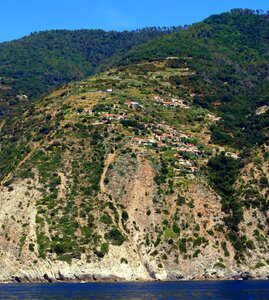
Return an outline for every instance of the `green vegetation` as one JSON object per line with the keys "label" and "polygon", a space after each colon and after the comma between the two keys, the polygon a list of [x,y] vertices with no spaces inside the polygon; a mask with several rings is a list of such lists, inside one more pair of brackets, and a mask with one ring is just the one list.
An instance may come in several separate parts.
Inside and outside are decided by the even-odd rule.
{"label": "green vegetation", "polygon": [[[228,236],[231,242],[235,248],[238,254],[238,259],[243,259],[244,243],[242,239],[239,235],[239,225],[242,220],[243,222],[243,209],[242,204],[236,197],[234,187],[233,187],[238,174],[243,165],[241,161],[230,157],[223,154],[221,154],[210,159],[208,163],[209,171],[209,178],[210,182],[213,187],[222,197],[222,210],[228,215],[225,219],[225,223],[229,230]],[[224,249],[224,250],[226,254],[226,249]]]}
{"label": "green vegetation", "polygon": [[119,229],[115,228],[114,228],[105,234],[105,238],[110,241],[112,245],[120,246],[124,243],[126,239],[123,235]]}
{"label": "green vegetation", "polygon": [[112,219],[110,215],[107,213],[103,214],[100,218],[100,221],[103,223],[107,224],[111,224],[112,223]]}
{"label": "green vegetation", "polygon": [[166,228],[168,229],[165,229],[164,233],[164,237],[167,239],[172,239],[177,237],[177,235],[174,231],[174,230],[170,228]]}
{"label": "green vegetation", "polygon": [[[115,64],[119,66],[79,82],[70,83],[31,104],[20,115],[6,116],[0,126],[0,178],[4,191],[12,194],[18,182],[26,187],[25,197],[32,199],[32,192],[37,190],[40,194],[36,203],[36,241],[28,241],[24,231],[18,244],[21,250],[27,249],[43,258],[58,259],[69,263],[84,256],[90,261],[103,259],[111,247],[119,246],[139,235],[139,247],[144,247],[148,255],[154,256],[160,268],[165,267],[163,260],[179,264],[181,259],[198,259],[211,247],[223,255],[214,267],[225,268],[225,261],[235,251],[235,257],[238,263],[245,263],[248,256],[257,251],[268,251],[267,236],[268,185],[267,162],[269,154],[266,143],[261,147],[268,137],[268,111],[256,115],[255,110],[268,102],[266,69],[268,46],[263,40],[268,33],[268,15],[250,11],[234,10],[230,13],[211,17],[182,31],[167,35],[167,31],[153,33],[151,29],[134,33],[120,33],[114,42],[110,39],[117,33],[105,33],[97,31],[65,32],[60,31],[37,34],[16,42],[14,46],[31,41],[29,48],[33,47],[37,38],[46,44],[46,39],[50,36],[51,59],[55,53],[54,44],[63,44],[61,57],[55,58],[44,83],[42,64],[40,78],[36,75],[35,64],[29,75],[40,79],[40,86],[36,86],[36,90],[27,87],[33,97],[49,89],[56,84],[78,79]],[[23,93],[24,77],[17,77],[21,65],[13,69],[15,76],[13,92]],[[75,39],[79,37],[78,48],[85,42],[86,60],[80,58],[80,50],[67,55]],[[165,35],[148,43],[133,48],[127,54],[120,51],[160,35]],[[249,236],[244,219],[244,214],[252,219],[247,226],[253,227],[253,236]],[[90,41],[85,41],[84,34],[90,39],[93,33],[96,43],[88,50]],[[48,52],[41,49],[40,58],[47,60]],[[59,76],[52,82],[48,79],[57,71]],[[24,209],[23,202],[19,200],[17,209]],[[115,42],[119,44],[117,49],[107,49],[108,45],[112,48]],[[5,50],[7,62],[10,56],[9,50]],[[21,223],[24,230],[28,227],[26,221]],[[131,39],[127,42],[120,42],[122,37]],[[94,52],[104,49],[97,58]],[[105,59],[116,53],[110,61]],[[69,47],[67,51],[65,41],[66,37]],[[123,257],[121,263],[129,263]],[[218,211],[221,200],[222,212]],[[14,215],[10,220],[17,221]],[[62,65],[61,73],[57,68]]]}
{"label": "green vegetation", "polygon": [[226,268],[224,264],[222,262],[218,262],[214,264],[214,268],[226,269],[224,268]]}
{"label": "green vegetation", "polygon": [[[94,73],[101,63],[104,67],[109,63],[105,61],[113,55],[117,56],[135,46],[161,36],[176,31],[181,30],[181,27],[165,28],[157,28],[153,27],[134,31],[126,31],[120,32],[114,31],[106,32],[102,30],[54,30],[34,33],[21,39],[0,44],[0,62],[1,84],[12,89],[1,89],[1,97],[7,100],[11,107],[27,104],[27,100],[16,98],[16,95],[26,94],[31,99],[39,96],[50,91],[55,87],[67,82],[76,80],[80,80]],[[10,110],[10,108],[1,102],[0,111],[0,116],[3,109]]]}
{"label": "green vegetation", "polygon": [[258,268],[262,268],[263,267],[267,265],[262,262],[258,262],[255,266],[256,270]]}
{"label": "green vegetation", "polygon": [[100,258],[102,258],[106,255],[104,254],[107,254],[109,250],[109,244],[107,243],[102,243],[100,249],[100,251],[96,250],[95,251],[94,253]]}
{"label": "green vegetation", "polygon": [[171,56],[179,57],[178,61],[171,61],[171,68],[184,67],[187,58],[189,68],[194,71],[192,76],[171,76],[170,80],[173,85],[192,87],[193,91],[197,94],[194,98],[194,103],[204,108],[208,108],[218,112],[223,119],[211,127],[213,142],[219,144],[228,144],[240,148],[258,143],[263,143],[266,139],[266,133],[265,129],[268,125],[268,112],[259,116],[255,115],[255,109],[268,103],[268,94],[267,67],[269,45],[266,41],[269,32],[268,15],[249,10],[235,9],[228,13],[224,13],[220,15],[215,15],[180,32],[171,34],[159,39],[135,47],[121,57],[116,57],[114,62],[120,65],[133,62],[156,60]]}
{"label": "green vegetation", "polygon": [[187,253],[187,242],[185,238],[181,239],[179,241],[178,248],[179,246],[179,251],[183,254]]}

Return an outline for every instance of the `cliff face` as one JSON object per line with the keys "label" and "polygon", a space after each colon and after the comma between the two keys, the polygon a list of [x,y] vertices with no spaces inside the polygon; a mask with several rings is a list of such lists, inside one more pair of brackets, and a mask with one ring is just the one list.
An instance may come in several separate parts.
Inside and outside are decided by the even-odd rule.
{"label": "cliff face", "polygon": [[[224,222],[225,215],[222,211],[220,197],[213,192],[206,183],[196,178],[190,178],[184,187],[180,185],[172,195],[158,195],[157,187],[154,181],[156,171],[149,160],[139,153],[136,159],[114,154],[113,160],[109,159],[110,167],[105,176],[110,180],[98,197],[102,203],[108,200],[110,204],[101,211],[96,209],[93,213],[97,220],[98,235],[103,236],[115,225],[124,237],[124,243],[110,240],[107,253],[79,253],[81,258],[74,258],[69,262],[59,260],[55,254],[48,252],[46,257],[40,257],[38,249],[37,233],[39,229],[37,208],[37,204],[41,196],[39,179],[14,181],[12,191],[7,187],[1,188],[1,258],[0,262],[1,274],[1,281],[59,281],[66,280],[70,281],[83,280],[166,280],[210,278],[228,278],[249,276],[265,278],[269,269],[264,265],[256,266],[262,260],[266,259],[266,239],[254,241],[255,249],[246,252],[247,262],[240,265],[234,258],[235,250],[226,237],[227,229]],[[241,225],[241,230],[252,240],[257,225],[263,232],[267,230],[265,217],[262,213],[249,209],[244,212],[244,221]],[[114,225],[102,223],[99,216],[110,216]],[[44,231],[49,237],[50,233],[49,224],[45,224]],[[186,199],[185,203],[180,199]]]}
{"label": "cliff face", "polygon": [[205,109],[193,105],[194,90],[178,91],[168,79],[172,72],[185,80],[195,72],[178,63],[171,68],[171,59],[133,66],[132,72],[127,68],[114,69],[83,82],[71,84],[38,101],[36,105],[11,122],[7,121],[1,125],[1,146],[0,233],[0,281],[103,280],[168,280],[206,278],[233,278],[268,277],[268,265],[267,160],[268,150],[266,146],[260,149],[254,149],[249,157],[243,159],[235,149],[222,147],[210,143],[210,127],[218,121],[219,117]]}

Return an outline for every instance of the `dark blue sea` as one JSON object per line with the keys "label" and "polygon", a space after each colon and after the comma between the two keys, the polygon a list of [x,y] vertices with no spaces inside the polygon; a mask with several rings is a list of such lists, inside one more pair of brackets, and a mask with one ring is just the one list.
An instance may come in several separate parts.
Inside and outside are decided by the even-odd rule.
{"label": "dark blue sea", "polygon": [[77,284],[73,283],[53,284],[12,284],[0,285],[0,299],[74,299],[98,299],[102,300],[109,299],[132,299],[136,300],[143,299],[149,300],[158,299],[181,299],[185,300],[192,299],[201,299],[205,300],[212,299],[231,299],[240,300],[269,299],[269,281],[201,281],[183,282],[131,283],[97,283]]}

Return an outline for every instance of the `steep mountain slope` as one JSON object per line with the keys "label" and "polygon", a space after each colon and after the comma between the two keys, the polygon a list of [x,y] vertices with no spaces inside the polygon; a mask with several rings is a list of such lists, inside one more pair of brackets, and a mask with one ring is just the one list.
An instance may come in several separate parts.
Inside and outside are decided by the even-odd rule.
{"label": "steep mountain slope", "polygon": [[[1,203],[0,234],[0,279],[22,281],[49,280],[84,280],[121,279],[134,280],[196,278],[247,278],[251,276],[264,278],[268,276],[268,232],[267,189],[268,173],[266,168],[267,146],[261,153],[259,149],[249,149],[253,156],[245,157],[230,146],[219,146],[212,143],[210,129],[221,118],[210,110],[195,105],[195,85],[190,84],[199,73],[193,66],[195,57],[183,56],[139,63],[113,69],[84,81],[70,84],[41,99],[22,115],[2,123],[0,146]],[[265,188],[259,190],[264,199],[263,205],[257,205],[247,198],[253,179],[249,176],[248,168],[252,168],[254,178]],[[185,83],[180,85],[172,77]]]}
{"label": "steep mountain slope", "polygon": [[177,84],[177,89],[192,86],[196,95],[194,99],[195,103],[203,107],[211,109],[219,113],[222,118],[218,125],[212,128],[214,143],[229,144],[236,147],[243,148],[257,143],[262,144],[268,139],[268,133],[263,129],[268,128],[268,112],[262,115],[255,114],[258,108],[268,104],[269,44],[269,14],[261,14],[251,10],[234,9],[229,13],[224,13],[220,15],[215,15],[178,33],[174,33],[145,44],[135,47],[122,57],[111,58],[111,63],[121,65],[147,60],[153,60],[168,57],[166,56],[188,57],[190,67],[196,72],[193,76],[183,79],[176,76],[171,77],[170,80]]}
{"label": "steep mountain slope", "polygon": [[[63,30],[58,30],[35,33],[21,39],[0,44],[0,78],[1,106],[0,114],[6,107],[7,100],[10,108],[17,104],[22,105],[26,103],[27,98],[22,96],[26,94],[31,99],[52,90],[52,88],[63,83],[84,78],[92,74],[97,66],[104,60],[115,54],[119,54],[130,49],[135,45],[148,41],[155,38],[182,29],[179,27],[171,28],[150,28],[134,31],[115,32],[117,31],[106,32],[101,30],[77,30],[73,31]],[[21,95],[21,97],[16,97],[16,95]]]}
{"label": "steep mountain slope", "polygon": [[[194,102],[202,107],[208,108],[217,112],[222,118],[220,122],[212,127],[212,138],[215,143],[230,145],[239,149],[266,142],[268,135],[266,131],[268,110],[265,114],[256,114],[256,110],[268,105],[268,56],[269,50],[268,41],[269,37],[268,14],[250,10],[235,9],[228,13],[212,16],[203,21],[178,32],[166,35],[171,31],[179,31],[180,27],[166,30],[149,29],[137,32],[107,33],[100,31],[58,31],[36,34],[24,39],[2,45],[0,52],[2,59],[0,66],[0,74],[10,77],[13,81],[9,82],[3,77],[2,90],[7,96],[10,92],[8,83],[12,85],[15,93],[27,93],[31,95],[37,95],[60,83],[81,78],[95,70],[103,70],[115,65],[125,65],[131,63],[165,58],[169,56],[188,57],[189,65],[196,73],[192,76],[182,79],[176,76],[171,76],[170,80],[183,92],[183,87],[193,86],[193,90],[195,94]],[[13,96],[8,104],[14,104],[19,100],[21,107],[28,104],[22,95],[17,101]],[[5,106],[5,96],[0,105]],[[139,45],[127,51],[131,46]],[[158,38],[153,38],[161,35],[165,35]],[[9,109],[14,107],[9,105]]]}

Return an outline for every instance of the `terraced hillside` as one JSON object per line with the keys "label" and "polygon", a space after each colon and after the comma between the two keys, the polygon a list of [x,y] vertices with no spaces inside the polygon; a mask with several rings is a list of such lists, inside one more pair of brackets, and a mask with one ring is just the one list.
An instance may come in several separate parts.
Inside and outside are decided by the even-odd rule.
{"label": "terraced hillside", "polygon": [[80,80],[93,74],[98,66],[113,55],[117,56],[129,50],[134,46],[175,31],[181,30],[181,27],[165,28],[157,28],[153,27],[132,31],[125,31],[121,32],[113,31],[108,32],[101,30],[53,30],[42,32],[36,32],[20,39],[0,44],[0,117],[12,113],[19,113],[23,108],[28,106],[30,102],[44,94],[51,92],[54,88],[71,81]]}
{"label": "terraced hillside", "polygon": [[[267,277],[268,273],[268,218],[267,205],[268,197],[267,146],[249,149],[246,153],[230,146],[213,144],[211,128],[223,119],[216,111],[203,108],[194,102],[197,92],[189,82],[199,74],[197,69],[193,68],[190,57],[183,56],[141,62],[113,69],[83,81],[69,84],[38,101],[22,115],[2,123],[0,146],[1,204],[0,215],[0,257],[1,280],[31,281],[40,280],[139,280],[196,278]],[[186,83],[179,85],[175,78]],[[258,183],[262,188],[255,191]]]}
{"label": "terraced hillside", "polygon": [[171,34],[135,47],[120,57],[110,59],[110,63],[121,65],[139,62],[143,60],[148,61],[162,59],[169,56],[189,59],[188,64],[191,69],[195,71],[195,75],[188,78],[181,78],[176,75],[170,78],[177,90],[189,89],[191,87],[195,94],[194,103],[200,106],[216,112],[222,119],[217,125],[211,127],[213,142],[224,145],[229,144],[239,149],[248,148],[258,144],[263,145],[268,139],[268,109],[262,115],[255,112],[268,106],[268,71],[269,45],[268,41],[269,33],[269,20],[268,13],[262,13],[250,10],[235,9],[230,12],[212,16],[180,32]]}

